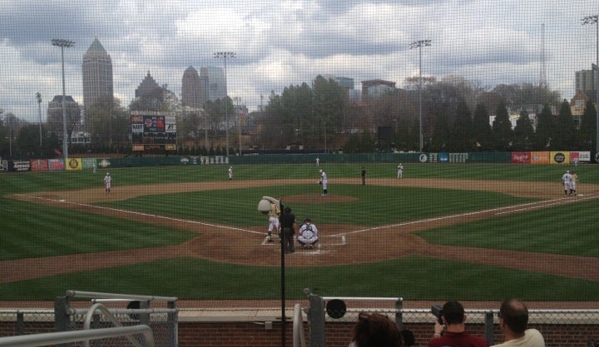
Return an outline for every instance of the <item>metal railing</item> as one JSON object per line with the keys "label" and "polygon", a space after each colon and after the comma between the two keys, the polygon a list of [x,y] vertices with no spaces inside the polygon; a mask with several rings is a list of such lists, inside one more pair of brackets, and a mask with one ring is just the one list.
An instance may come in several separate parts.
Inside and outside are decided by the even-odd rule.
{"label": "metal railing", "polygon": [[152,330],[148,325],[137,325],[135,326],[98,329],[77,331],[46,333],[7,337],[0,338],[0,347],[27,347],[50,346],[70,343],[81,342],[88,344],[90,340],[98,340],[119,337],[128,337],[130,341],[134,341],[133,336],[142,334],[144,343],[143,345],[136,342],[132,344],[136,346],[154,347],[154,338]]}

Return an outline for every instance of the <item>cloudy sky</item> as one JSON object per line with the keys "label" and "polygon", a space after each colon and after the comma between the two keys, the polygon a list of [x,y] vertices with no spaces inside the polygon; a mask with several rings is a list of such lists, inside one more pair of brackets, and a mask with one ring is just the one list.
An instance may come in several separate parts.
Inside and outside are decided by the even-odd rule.
{"label": "cloudy sky", "polygon": [[239,98],[254,111],[272,90],[279,94],[285,86],[307,82],[320,73],[353,78],[356,90],[361,88],[361,80],[382,79],[393,81],[401,88],[406,77],[419,75],[419,50],[409,50],[409,43],[428,38],[433,45],[422,49],[422,75],[445,76],[458,74],[489,88],[501,83],[539,83],[542,51],[542,27],[544,23],[546,73],[548,85],[568,99],[573,96],[575,71],[589,68],[596,60],[596,25],[581,26],[582,17],[599,14],[599,2],[595,0],[256,0],[249,1],[231,0],[101,0],[0,0],[0,108],[30,122],[38,122],[38,111],[35,93],[41,92],[43,118],[49,100],[62,93],[60,49],[51,45],[51,38],[72,39],[77,45],[65,50],[66,93],[82,104],[82,58],[96,35],[112,58],[115,94],[126,107],[133,98],[135,90],[149,71],[159,85],[165,84],[180,96],[182,75],[186,67],[223,66],[223,61],[214,59],[213,52],[232,51],[238,55],[227,63],[229,96]]}

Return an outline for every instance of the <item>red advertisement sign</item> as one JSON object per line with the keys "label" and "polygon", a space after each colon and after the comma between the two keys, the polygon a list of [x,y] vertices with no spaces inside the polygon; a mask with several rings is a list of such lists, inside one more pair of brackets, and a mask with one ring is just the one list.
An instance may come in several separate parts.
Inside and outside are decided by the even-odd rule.
{"label": "red advertisement sign", "polygon": [[512,152],[512,157],[511,159],[512,163],[517,164],[530,164],[531,160],[531,156],[530,152]]}
{"label": "red advertisement sign", "polygon": [[31,159],[30,162],[30,167],[32,172],[43,171],[47,171],[49,170],[48,165],[48,160],[44,159]]}

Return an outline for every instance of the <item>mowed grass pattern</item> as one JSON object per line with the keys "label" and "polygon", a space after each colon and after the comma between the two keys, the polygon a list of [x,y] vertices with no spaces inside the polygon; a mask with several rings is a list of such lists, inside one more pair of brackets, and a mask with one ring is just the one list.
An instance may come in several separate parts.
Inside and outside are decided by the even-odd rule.
{"label": "mowed grass pattern", "polygon": [[[520,271],[420,257],[408,257],[385,262],[329,267],[289,268],[287,272],[288,294],[290,298],[303,298],[302,288],[307,287],[323,295],[370,296],[401,296],[408,300],[442,300],[450,297],[465,300],[500,300],[506,296],[515,296],[530,300],[599,300],[598,283]],[[0,285],[0,292],[4,300],[52,300],[69,289],[177,296],[182,299],[276,299],[279,292],[280,270],[275,262],[272,267],[250,267],[183,258],[38,279]],[[177,244],[197,235],[178,230],[16,201],[2,197],[0,201],[1,228],[0,259],[5,260]],[[431,242],[503,249],[508,245],[522,251],[557,253],[596,257],[598,250],[596,200],[427,231],[421,234]],[[330,193],[359,197],[356,202],[329,204],[291,204],[299,218],[309,216],[324,223],[367,225],[379,225],[530,201],[494,193],[412,188],[365,187],[331,184]],[[166,195],[158,197],[133,199],[113,205],[123,208],[148,208],[148,212],[237,226],[266,225],[265,217],[256,212],[257,200],[264,195],[274,196],[319,193],[319,186],[315,184]],[[498,180],[510,180],[555,182],[558,190],[561,176],[566,169],[574,169],[565,165],[423,164],[404,163],[406,178],[440,178]],[[226,165],[205,166],[110,169],[115,189],[125,185],[204,181],[220,184],[226,180]],[[11,174],[0,174],[0,191],[3,195],[28,192],[101,187],[105,169],[94,175],[90,171]],[[234,165],[235,180],[301,178],[318,179],[318,168],[313,163],[300,165]],[[325,162],[320,167],[326,170],[332,182],[338,177],[359,178],[360,166],[366,166],[368,177],[395,177],[396,164],[329,164]],[[599,167],[583,164],[577,169],[582,182],[599,182]]]}
{"label": "mowed grass pattern", "polygon": [[[428,258],[419,256],[411,256],[390,261],[342,266],[326,266],[314,268],[286,268],[286,295],[288,299],[306,299],[302,288],[309,288],[315,293],[328,296],[381,297],[402,297],[406,300],[446,300],[453,297],[462,300],[492,300],[499,301],[506,297],[517,297],[527,300],[563,301],[568,300],[599,300],[596,288],[597,284],[593,282],[474,264]],[[88,272],[57,276],[0,285],[3,300],[20,300],[27,298],[34,300],[51,300],[71,289],[86,291],[129,293],[148,295],[175,296],[181,299],[210,300],[275,300],[280,298],[280,268],[276,266],[262,267],[216,263],[200,259],[183,258],[165,260]]]}
{"label": "mowed grass pattern", "polygon": [[[318,185],[293,185],[274,187],[205,191],[162,195],[158,199],[154,196],[143,196],[121,201],[99,204],[114,208],[166,215],[172,217],[200,220],[227,224],[239,227],[265,225],[265,217],[258,213],[256,208],[265,191],[272,192],[271,196],[283,196],[283,203],[291,207],[298,218],[309,216],[317,223],[374,226],[387,225],[408,221],[455,214],[529,202],[536,200],[527,198],[519,198],[492,192],[404,187],[363,186],[349,185],[331,185],[328,193],[354,197],[355,201],[332,203],[326,203],[327,197],[318,197],[320,193]],[[319,199],[317,203],[286,203],[285,195],[315,194]]]}
{"label": "mowed grass pattern", "polygon": [[532,252],[548,253],[592,257],[599,257],[599,242],[597,208],[597,200],[593,200],[570,204],[490,219],[422,231],[416,233],[430,243],[448,245]]}
{"label": "mowed grass pattern", "polygon": [[47,257],[52,256],[121,250],[150,247],[157,247],[182,243],[198,235],[197,234],[172,228],[158,227],[153,225],[107,217],[95,214],[66,209],[62,209],[40,205],[4,198],[0,198],[1,205],[0,216],[3,226],[0,230],[1,245],[0,260]]}

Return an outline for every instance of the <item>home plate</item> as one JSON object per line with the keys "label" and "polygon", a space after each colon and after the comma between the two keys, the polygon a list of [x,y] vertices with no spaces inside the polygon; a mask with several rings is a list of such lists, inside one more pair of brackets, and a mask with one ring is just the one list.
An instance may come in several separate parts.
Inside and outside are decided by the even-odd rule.
{"label": "home plate", "polygon": [[64,199],[59,199],[59,202],[66,202],[66,200]]}

